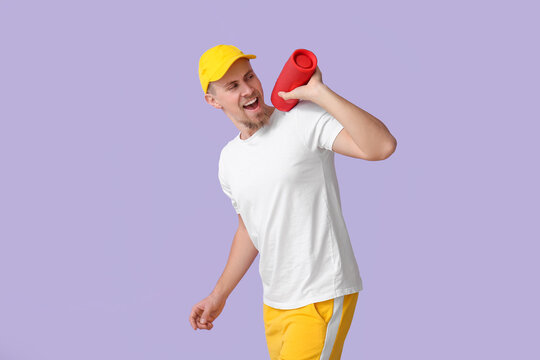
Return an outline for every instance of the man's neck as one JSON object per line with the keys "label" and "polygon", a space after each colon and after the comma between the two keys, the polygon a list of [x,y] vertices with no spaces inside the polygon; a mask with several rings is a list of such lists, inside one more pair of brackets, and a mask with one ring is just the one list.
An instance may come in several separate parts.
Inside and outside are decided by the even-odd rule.
{"label": "man's neck", "polygon": [[241,140],[246,140],[258,131],[264,126],[268,125],[270,117],[271,117],[275,110],[275,108],[274,107],[266,106],[265,110],[264,111],[265,116],[264,123],[263,125],[257,128],[254,128],[246,126],[242,126],[243,129],[241,130],[240,137]]}

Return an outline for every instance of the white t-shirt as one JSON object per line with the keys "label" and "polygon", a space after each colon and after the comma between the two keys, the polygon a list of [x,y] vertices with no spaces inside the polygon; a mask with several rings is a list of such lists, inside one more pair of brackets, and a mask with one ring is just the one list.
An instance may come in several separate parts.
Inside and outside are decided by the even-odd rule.
{"label": "white t-shirt", "polygon": [[275,109],[266,125],[244,140],[240,139],[240,133],[225,145],[220,154],[218,175],[223,191],[231,200],[236,212],[241,215],[249,235],[255,247],[259,252],[259,271],[263,285],[263,301],[266,305],[280,309],[291,309],[349,294],[362,290],[362,282],[342,213],[338,183],[335,170],[332,144],[343,126],[321,107],[311,101],[300,101],[291,111],[285,112]]}

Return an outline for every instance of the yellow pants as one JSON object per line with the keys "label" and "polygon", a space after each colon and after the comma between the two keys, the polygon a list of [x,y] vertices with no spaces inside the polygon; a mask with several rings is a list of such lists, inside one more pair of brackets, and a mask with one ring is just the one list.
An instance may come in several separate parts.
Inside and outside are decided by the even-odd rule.
{"label": "yellow pants", "polygon": [[300,308],[286,310],[273,308],[263,303],[263,313],[267,343],[271,360],[340,360],[345,339],[351,324],[359,292],[324,301],[313,303]]}

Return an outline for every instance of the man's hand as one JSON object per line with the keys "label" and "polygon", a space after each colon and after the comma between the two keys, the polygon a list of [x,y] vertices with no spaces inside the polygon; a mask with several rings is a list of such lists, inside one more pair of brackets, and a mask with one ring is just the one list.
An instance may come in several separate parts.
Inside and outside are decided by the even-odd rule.
{"label": "man's hand", "polygon": [[319,95],[321,89],[325,86],[322,81],[322,74],[318,66],[307,84],[298,87],[289,92],[280,92],[277,94],[285,100],[295,99],[304,100],[315,101]]}
{"label": "man's hand", "polygon": [[226,302],[226,298],[222,297],[212,294],[210,295],[195,305],[193,307],[189,319],[190,323],[194,330],[201,329],[211,330],[213,327],[213,322],[219,315],[222,311],[224,307]]}

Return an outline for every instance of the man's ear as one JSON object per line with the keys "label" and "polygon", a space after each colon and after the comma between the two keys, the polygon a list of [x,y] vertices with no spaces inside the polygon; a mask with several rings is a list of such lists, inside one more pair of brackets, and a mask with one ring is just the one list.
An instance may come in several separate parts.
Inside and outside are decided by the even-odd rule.
{"label": "man's ear", "polygon": [[205,101],[209,104],[217,109],[222,109],[222,106],[216,101],[215,97],[211,94],[207,93],[206,95],[205,93]]}

